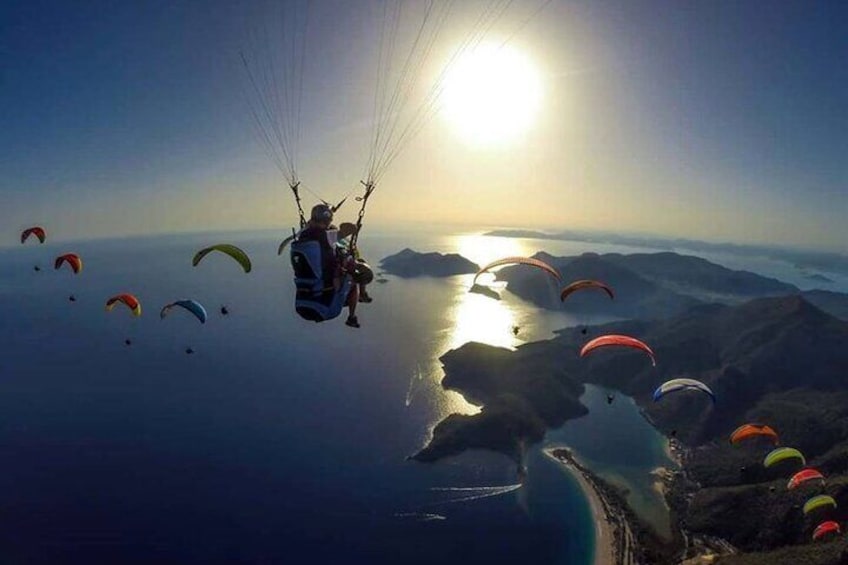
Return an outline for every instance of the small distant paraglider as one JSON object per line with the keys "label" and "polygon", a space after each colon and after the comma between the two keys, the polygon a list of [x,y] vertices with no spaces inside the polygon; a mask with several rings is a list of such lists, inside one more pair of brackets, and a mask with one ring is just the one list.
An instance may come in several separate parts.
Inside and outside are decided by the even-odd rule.
{"label": "small distant paraglider", "polygon": [[74,274],[79,274],[83,268],[83,264],[81,258],[76,253],[67,253],[57,257],[54,262],[54,269],[59,270],[64,264],[68,265]]}
{"label": "small distant paraglider", "polygon": [[33,269],[36,272],[40,272],[41,270],[41,268],[37,265],[35,265]]}
{"label": "small distant paraglider", "polygon": [[653,366],[656,366],[656,359],[653,351],[643,342],[633,337],[622,335],[605,335],[594,339],[585,344],[580,352],[580,357],[585,357],[586,355],[599,348],[611,346],[620,346],[633,348],[641,350],[649,355]]}
{"label": "small distant paraglider", "polygon": [[68,300],[71,302],[76,302],[77,300],[75,296],[73,294],[69,296]]}
{"label": "small distant paraglider", "polygon": [[480,269],[475,275],[472,281],[472,285],[476,285],[476,282],[479,276],[488,271],[497,267],[508,265],[516,265],[521,264],[535,267],[545,271],[559,281],[563,280],[560,273],[554,268],[543,261],[534,258],[522,257],[507,257],[491,262]]}
{"label": "small distant paraglider", "polygon": [[789,447],[781,447],[771,451],[765,458],[763,462],[764,467],[769,468],[783,461],[794,459],[798,460],[802,466],[806,464],[806,460],[803,454],[797,449]]}
{"label": "small distant paraglider", "polygon": [[190,299],[183,299],[168,304],[163,307],[160,312],[160,319],[164,319],[174,307],[179,307],[191,313],[203,324],[205,324],[208,318],[206,309],[197,301]]}
{"label": "small distant paraglider", "polygon": [[125,305],[132,313],[136,317],[141,316],[141,303],[134,295],[126,293],[113,296],[106,301],[106,310],[111,311],[116,304],[120,303]]}
{"label": "small distant paraglider", "polygon": [[252,264],[247,254],[242,250],[236,246],[231,244],[217,244],[204,248],[197,252],[193,258],[192,263],[195,267],[209,254],[215,251],[222,253],[230,257],[238,263],[243,269],[245,273],[249,273],[252,268]]}
{"label": "small distant paraglider", "polygon": [[679,378],[670,380],[660,385],[653,394],[653,400],[656,402],[668,394],[686,390],[694,390],[702,392],[708,395],[714,404],[716,399],[712,390],[702,382],[694,379],[684,378]]}
{"label": "small distant paraglider", "polygon": [[185,353],[189,355],[193,354],[194,353],[194,349],[192,347],[188,347],[185,349]]}
{"label": "small distant paraglider", "polygon": [[126,346],[128,346],[132,345],[132,340],[130,339],[124,339],[126,340],[124,342]]}
{"label": "small distant paraglider", "polygon": [[818,509],[828,507],[836,509],[837,504],[834,498],[828,495],[818,495],[807,500],[803,507],[803,513],[806,515]]}
{"label": "small distant paraglider", "polygon": [[773,442],[775,446],[779,444],[779,438],[774,429],[766,425],[749,423],[738,427],[730,436],[730,443],[738,446],[741,442],[755,438],[766,438]]}
{"label": "small distant paraglider", "polygon": [[560,300],[564,302],[570,295],[579,290],[591,288],[597,288],[607,293],[610,298],[614,300],[614,293],[611,287],[602,282],[594,280],[578,280],[563,288],[560,294]]}
{"label": "small distant paraglider", "polygon": [[229,310],[227,306],[223,305],[220,307],[220,311],[221,315],[226,316],[230,315],[229,314]]}
{"label": "small distant paraglider", "polygon": [[819,524],[815,529],[812,538],[814,541],[823,538],[829,534],[837,534],[841,533],[841,527],[837,522],[833,521],[826,521]]}
{"label": "small distant paraglider", "polygon": [[823,485],[825,481],[824,475],[816,469],[810,468],[801,470],[797,473],[787,482],[787,490],[793,490],[810,481],[819,481]]}
{"label": "small distant paraglider", "polygon": [[46,239],[46,232],[44,228],[40,226],[33,226],[22,231],[20,238],[22,245],[33,235],[39,240],[40,244],[44,243]]}
{"label": "small distant paraglider", "polygon": [[607,404],[609,405],[613,404],[613,403],[615,399],[615,395],[613,394],[607,394]]}

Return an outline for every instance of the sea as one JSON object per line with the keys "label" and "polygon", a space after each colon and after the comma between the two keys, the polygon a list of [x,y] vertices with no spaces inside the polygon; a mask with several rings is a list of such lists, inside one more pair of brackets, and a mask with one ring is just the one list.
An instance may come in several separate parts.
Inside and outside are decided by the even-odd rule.
{"label": "sea", "polygon": [[[340,319],[318,325],[298,318],[293,309],[294,287],[288,257],[276,255],[284,231],[205,233],[19,245],[0,249],[0,514],[0,556],[8,564],[107,563],[369,563],[524,563],[584,565],[593,562],[595,530],[588,503],[573,477],[541,449],[566,444],[592,469],[629,490],[632,506],[661,532],[671,527],[652,472],[669,464],[665,439],[646,423],[634,402],[620,394],[610,406],[604,389],[588,385],[583,399],[590,413],[553,431],[528,453],[526,480],[517,482],[515,463],[496,453],[474,450],[430,465],[406,460],[427,443],[434,426],[451,413],[475,414],[480,408],[442,387],[441,355],[472,340],[508,348],[551,337],[558,328],[613,320],[576,318],[560,311],[538,309],[500,288],[502,301],[468,292],[471,276],[403,279],[387,274],[369,288],[375,302],[359,306],[360,329],[347,328]],[[643,252],[651,250],[588,243],[491,237],[479,233],[373,231],[365,231],[360,241],[364,255],[378,270],[379,259],[404,249],[459,253],[480,264],[507,255]],[[765,258],[708,256],[712,261],[773,276],[807,289],[815,285],[793,266]],[[194,268],[191,257],[201,247],[226,241],[248,252],[254,265],[249,274],[227,256],[213,252]],[[184,310],[159,318],[163,305],[188,297],[205,305],[210,317],[204,325]],[[140,318],[121,305],[106,312],[105,299],[123,292],[135,294],[143,305]],[[52,266],[54,257],[65,252],[79,253],[85,266],[79,275]],[[830,290],[848,290],[848,281],[835,275]]]}

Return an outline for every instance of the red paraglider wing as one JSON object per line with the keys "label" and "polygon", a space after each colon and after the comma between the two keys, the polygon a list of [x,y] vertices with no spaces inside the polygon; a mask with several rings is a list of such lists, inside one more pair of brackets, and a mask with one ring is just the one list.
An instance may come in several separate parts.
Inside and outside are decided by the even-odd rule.
{"label": "red paraglider wing", "polygon": [[609,286],[602,282],[595,280],[579,280],[570,284],[561,290],[560,300],[563,301],[574,292],[587,288],[598,288],[606,292],[612,300],[614,297],[614,292]]}
{"label": "red paraglider wing", "polygon": [[620,346],[629,347],[642,350],[650,356],[653,366],[656,366],[656,359],[654,353],[648,345],[637,339],[629,336],[621,335],[613,335],[611,334],[598,337],[585,344],[580,352],[580,357],[583,357],[594,350],[602,347],[613,346]]}
{"label": "red paraglider wing", "polygon": [[787,485],[788,490],[793,490],[805,482],[813,480],[820,480],[824,481],[825,478],[821,472],[812,468],[808,468],[800,471],[791,477]]}
{"label": "red paraglider wing", "polygon": [[57,270],[61,267],[63,263],[67,262],[75,274],[81,273],[82,268],[82,262],[80,257],[76,254],[72,253],[68,253],[57,257],[54,264],[54,268]]}
{"label": "red paraglider wing", "polygon": [[841,533],[841,529],[839,524],[834,521],[825,521],[818,525],[815,529],[812,538],[816,540],[824,536],[829,533]]}
{"label": "red paraglider wing", "polygon": [[141,306],[139,301],[133,294],[123,293],[109,298],[106,303],[106,307],[107,311],[111,310],[118,303],[124,303],[132,312],[136,316],[141,316]]}
{"label": "red paraglider wing", "polygon": [[475,275],[473,282],[475,282],[480,275],[491,269],[501,266],[513,264],[523,264],[539,268],[549,273],[559,281],[563,280],[560,273],[554,268],[543,261],[534,258],[520,257],[508,257],[491,262],[479,270]]}
{"label": "red paraglider wing", "polygon": [[25,229],[21,234],[21,244],[25,243],[28,238],[32,235],[35,235],[39,239],[40,243],[44,243],[46,238],[46,234],[45,229],[39,226],[36,226]]}

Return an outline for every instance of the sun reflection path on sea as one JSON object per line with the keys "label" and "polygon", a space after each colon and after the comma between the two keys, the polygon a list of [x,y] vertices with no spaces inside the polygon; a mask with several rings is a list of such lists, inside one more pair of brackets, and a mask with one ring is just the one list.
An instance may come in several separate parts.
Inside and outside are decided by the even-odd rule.
{"label": "sun reflection path on sea", "polygon": [[[477,294],[469,293],[474,275],[470,274],[452,278],[451,282],[455,285],[455,292],[446,312],[447,327],[438,334],[436,349],[443,354],[472,341],[512,349],[522,342],[513,331],[521,317],[515,306]],[[456,235],[455,249],[460,255],[482,266],[492,261],[506,256],[527,255],[529,251],[520,239],[475,235]],[[439,412],[449,413],[476,414],[481,408],[470,403],[460,394],[453,393],[444,396]],[[430,382],[439,385],[444,374],[441,364],[437,358],[427,372]],[[495,283],[493,287],[503,289],[503,284]]]}

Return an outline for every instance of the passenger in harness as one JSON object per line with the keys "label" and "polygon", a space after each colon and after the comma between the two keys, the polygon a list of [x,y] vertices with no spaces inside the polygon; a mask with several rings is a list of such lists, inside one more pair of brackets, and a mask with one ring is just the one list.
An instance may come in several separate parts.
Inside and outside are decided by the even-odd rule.
{"label": "passenger in harness", "polygon": [[358,285],[353,281],[357,265],[354,258],[336,246],[339,234],[337,228],[332,225],[333,211],[327,204],[318,204],[312,208],[310,219],[291,244],[291,256],[297,290],[295,306],[297,311],[303,318],[317,322],[333,319],[339,315],[344,305],[348,305],[349,313],[345,324],[351,327],[360,327],[356,314],[356,306],[359,299]]}
{"label": "passenger in harness", "polygon": [[338,237],[338,246],[343,252],[352,256],[355,261],[353,276],[354,280],[358,285],[358,301],[364,303],[369,303],[373,301],[372,297],[367,293],[366,285],[373,281],[373,272],[361,256],[358,247],[351,248],[351,236],[358,231],[354,223],[342,223],[339,228]]}

